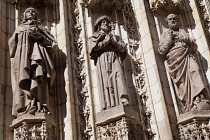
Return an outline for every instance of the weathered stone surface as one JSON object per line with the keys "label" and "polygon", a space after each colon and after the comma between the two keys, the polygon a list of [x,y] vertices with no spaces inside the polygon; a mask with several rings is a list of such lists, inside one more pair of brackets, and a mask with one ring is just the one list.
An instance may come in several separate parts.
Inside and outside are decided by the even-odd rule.
{"label": "weathered stone surface", "polygon": [[205,121],[209,119],[210,115],[210,111],[208,110],[193,110],[189,112],[187,112],[185,113],[180,115],[179,117],[178,115],[178,124],[185,124],[191,122],[192,122],[193,119],[196,119],[198,121]]}

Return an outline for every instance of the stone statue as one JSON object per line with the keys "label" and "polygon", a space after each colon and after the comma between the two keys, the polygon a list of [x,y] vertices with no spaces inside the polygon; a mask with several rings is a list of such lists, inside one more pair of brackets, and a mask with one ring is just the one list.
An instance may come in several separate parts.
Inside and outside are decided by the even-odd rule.
{"label": "stone statue", "polygon": [[125,59],[126,55],[126,45],[121,41],[119,37],[114,34],[114,30],[115,28],[114,24],[111,24],[110,19],[108,16],[100,16],[96,21],[94,27],[94,31],[95,31],[93,35],[90,39],[91,39],[91,51],[90,55],[94,62],[97,67],[98,80],[100,91],[99,89],[100,94],[101,110],[104,110],[115,106],[121,104],[129,104],[129,101],[127,91],[124,74],[122,66],[122,61]]}
{"label": "stone statue", "polygon": [[54,82],[55,76],[55,72],[53,64],[51,58],[52,53],[54,53],[58,47],[56,41],[52,35],[47,31],[41,23],[37,16],[37,11],[33,8],[27,8],[24,13],[24,17],[22,22],[17,28],[12,36],[9,40],[9,46],[11,62],[12,87],[13,93],[13,109],[12,114],[17,117],[23,114],[28,113],[34,114],[37,112],[49,113],[48,107],[49,103],[49,94],[53,92],[51,92],[51,88]]}
{"label": "stone statue", "polygon": [[184,106],[184,111],[197,110],[206,110],[210,109],[208,104],[209,94],[206,89],[204,84],[203,77],[200,71],[196,55],[197,48],[197,44],[194,41],[184,30],[179,28],[178,23],[178,19],[177,15],[173,14],[169,14],[166,19],[169,29],[166,31],[162,33],[160,40],[159,48],[158,49],[159,53],[166,56],[166,61],[168,69],[168,71],[173,82],[175,87],[177,96],[178,98]]}

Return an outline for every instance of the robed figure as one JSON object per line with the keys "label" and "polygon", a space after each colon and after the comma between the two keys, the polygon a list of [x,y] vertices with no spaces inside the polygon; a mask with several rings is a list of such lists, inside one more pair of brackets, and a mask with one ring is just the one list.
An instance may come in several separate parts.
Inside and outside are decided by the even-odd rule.
{"label": "robed figure", "polygon": [[127,91],[124,74],[122,65],[122,61],[125,59],[126,55],[126,48],[125,50],[126,45],[121,41],[119,37],[114,34],[114,24],[111,24],[110,21],[109,17],[105,16],[101,16],[96,20],[94,28],[95,31],[92,37],[90,38],[91,42],[91,51],[90,55],[94,62],[97,67],[97,72],[99,88],[100,100],[101,106],[101,110],[105,110],[114,106],[122,104],[128,104],[129,102]]}
{"label": "robed figure", "polygon": [[184,30],[179,28],[178,25],[178,19],[177,15],[173,14],[169,14],[166,19],[167,22],[169,27],[166,31],[162,33],[160,40],[159,49],[159,53],[166,56],[166,62],[168,71],[171,78],[174,84],[176,90],[176,94],[179,100],[183,103],[184,107],[183,110],[185,111],[196,110],[204,110],[209,109],[208,98],[209,100],[209,95],[207,92],[203,79],[203,75],[201,74],[196,55],[197,47],[197,45],[194,41]]}
{"label": "robed figure", "polygon": [[55,77],[55,72],[53,64],[51,59],[51,55],[55,52],[57,43],[54,38],[43,26],[37,16],[37,11],[33,8],[27,8],[24,13],[24,18],[20,25],[16,29],[13,35],[9,40],[9,46],[11,62],[11,75],[12,79],[13,101],[12,114],[17,117],[28,112],[34,115],[36,111],[37,112],[49,113],[48,107],[49,105],[49,94],[51,94],[51,88],[53,84]]}

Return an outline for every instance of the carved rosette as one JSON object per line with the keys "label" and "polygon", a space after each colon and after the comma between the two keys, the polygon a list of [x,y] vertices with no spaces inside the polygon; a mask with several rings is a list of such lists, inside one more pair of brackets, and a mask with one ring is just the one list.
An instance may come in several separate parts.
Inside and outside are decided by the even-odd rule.
{"label": "carved rosette", "polygon": [[203,26],[207,39],[207,40],[210,45],[210,16],[207,11],[206,7],[204,3],[204,0],[196,0],[196,3],[198,7],[200,16],[202,20]]}
{"label": "carved rosette", "polygon": [[121,140],[119,139],[126,140],[135,140],[140,139],[142,133],[138,126],[133,123],[134,122],[129,121],[126,117],[122,117],[120,120],[113,122],[103,126],[97,126],[97,139],[100,140]]}
{"label": "carved rosette", "polygon": [[90,123],[90,113],[89,98],[89,94],[87,84],[87,74],[86,69],[87,71],[85,64],[86,66],[84,55],[84,53],[82,53],[83,45],[83,41],[81,36],[82,26],[80,22],[79,15],[79,9],[78,5],[79,5],[77,0],[74,0],[72,3],[72,11],[73,19],[72,17],[73,29],[74,43],[75,59],[74,57],[76,68],[75,67],[76,80],[77,78],[76,84],[78,85],[77,90],[77,95],[79,103],[79,109],[80,123],[80,127],[81,139],[84,140],[89,140],[93,134],[92,133],[92,127]]}
{"label": "carved rosette", "polygon": [[161,10],[170,12],[175,13],[180,13],[184,11],[184,4],[183,0],[150,0],[150,5],[152,12],[154,12],[155,13],[160,11]]}
{"label": "carved rosette", "polygon": [[180,139],[183,140],[193,139],[194,140],[209,140],[210,138],[210,121],[197,121],[196,119],[192,119],[194,120],[190,123],[184,124],[186,125],[181,125],[181,124],[179,125]]}
{"label": "carved rosette", "polygon": [[56,139],[55,134],[55,128],[48,124],[44,121],[43,121],[40,123],[28,123],[25,121],[21,123],[23,124],[22,125],[14,129],[14,140],[54,140]]}

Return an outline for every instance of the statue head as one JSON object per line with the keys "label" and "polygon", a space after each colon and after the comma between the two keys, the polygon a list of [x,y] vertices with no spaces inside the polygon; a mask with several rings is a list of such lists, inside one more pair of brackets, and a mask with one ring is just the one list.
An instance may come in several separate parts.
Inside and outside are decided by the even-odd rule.
{"label": "statue head", "polygon": [[166,21],[170,29],[174,30],[178,29],[178,16],[174,14],[170,14],[166,17]]}
{"label": "statue head", "polygon": [[25,22],[29,20],[36,20],[39,18],[37,16],[38,14],[36,10],[37,9],[35,9],[31,7],[30,7],[26,9],[23,14],[24,15],[23,20],[23,22]]}
{"label": "statue head", "polygon": [[102,16],[98,18],[95,23],[94,27],[94,31],[98,31],[103,30],[105,32],[109,32],[111,30],[110,25],[110,18],[107,16]]}

